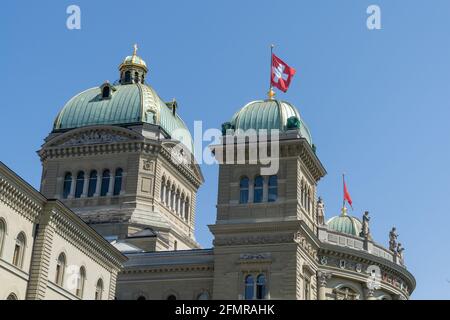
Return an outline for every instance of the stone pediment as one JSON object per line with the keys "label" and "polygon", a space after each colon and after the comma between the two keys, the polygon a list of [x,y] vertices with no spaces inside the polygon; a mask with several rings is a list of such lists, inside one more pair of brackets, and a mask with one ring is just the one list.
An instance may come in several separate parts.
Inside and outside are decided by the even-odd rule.
{"label": "stone pediment", "polygon": [[72,130],[54,138],[44,145],[44,147],[66,147],[90,145],[116,143],[140,140],[144,139],[139,134],[128,129],[113,127],[93,127],[91,128],[85,128]]}

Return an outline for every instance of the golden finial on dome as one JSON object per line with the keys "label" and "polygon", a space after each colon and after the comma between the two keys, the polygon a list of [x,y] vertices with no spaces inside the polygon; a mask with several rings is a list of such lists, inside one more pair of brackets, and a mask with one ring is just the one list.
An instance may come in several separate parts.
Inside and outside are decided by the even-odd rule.
{"label": "golden finial on dome", "polygon": [[341,211],[341,216],[347,216],[347,208],[344,206]]}
{"label": "golden finial on dome", "polygon": [[138,45],[137,44],[134,44],[133,49],[134,47],[133,56],[135,56],[137,55]]}
{"label": "golden finial on dome", "polygon": [[275,93],[273,89],[272,88],[271,86],[268,92],[268,96],[269,100],[273,100],[273,99],[275,95]]}

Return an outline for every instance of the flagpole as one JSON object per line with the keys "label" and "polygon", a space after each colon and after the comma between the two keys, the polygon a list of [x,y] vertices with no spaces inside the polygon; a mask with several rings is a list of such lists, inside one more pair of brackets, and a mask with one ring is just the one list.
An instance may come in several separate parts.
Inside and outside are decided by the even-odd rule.
{"label": "flagpole", "polygon": [[343,206],[342,208],[346,207],[345,206],[345,175],[343,172],[342,176],[343,186],[343,190],[342,188],[343,192]]}
{"label": "flagpole", "polygon": [[274,44],[271,44],[270,48],[271,48],[270,60],[270,64],[269,81],[269,88],[268,95],[270,101],[274,96],[276,94],[273,92],[272,81],[272,74],[273,56],[273,48],[275,47]]}

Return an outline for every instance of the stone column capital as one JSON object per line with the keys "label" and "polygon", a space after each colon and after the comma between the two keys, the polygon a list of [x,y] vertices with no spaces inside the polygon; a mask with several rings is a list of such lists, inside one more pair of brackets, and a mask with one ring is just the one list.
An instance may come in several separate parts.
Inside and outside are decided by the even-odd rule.
{"label": "stone column capital", "polygon": [[322,271],[318,271],[317,276],[318,283],[319,287],[326,287],[327,285],[328,280],[332,277],[332,274],[328,272]]}

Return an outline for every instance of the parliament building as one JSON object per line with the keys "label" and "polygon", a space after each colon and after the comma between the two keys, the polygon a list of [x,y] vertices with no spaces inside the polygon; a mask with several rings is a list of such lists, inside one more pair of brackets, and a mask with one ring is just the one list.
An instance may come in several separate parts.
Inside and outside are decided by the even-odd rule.
{"label": "parliament building", "polygon": [[[148,83],[148,66],[135,51],[119,65],[119,81],[101,83],[76,95],[67,102],[56,117],[52,129],[38,152],[42,165],[42,177],[39,193],[1,163],[0,170],[0,299],[70,299],[169,300],[225,299],[242,300],[271,299],[312,300],[408,300],[415,287],[415,279],[405,266],[402,246],[398,243],[395,229],[391,230],[389,246],[384,246],[371,238],[369,213],[364,213],[361,218],[348,215],[345,205],[337,215],[325,219],[325,203],[317,194],[317,185],[327,172],[317,155],[311,133],[297,108],[291,103],[273,98],[249,102],[222,123],[222,142],[211,147],[211,152],[219,161],[216,221],[208,227],[214,238],[212,248],[203,249],[195,240],[197,193],[205,179],[194,157],[194,141],[180,115],[176,100],[165,102]],[[224,141],[233,141],[232,154],[241,150],[247,155],[263,147],[259,141],[264,130],[278,130],[277,151],[278,171],[269,175],[262,174],[263,163],[249,161],[231,163],[222,160],[230,155]],[[74,286],[65,285],[69,276],[68,268],[74,265],[78,272]],[[249,130],[255,133],[256,145],[238,137]],[[274,140],[264,144],[269,149]]]}

